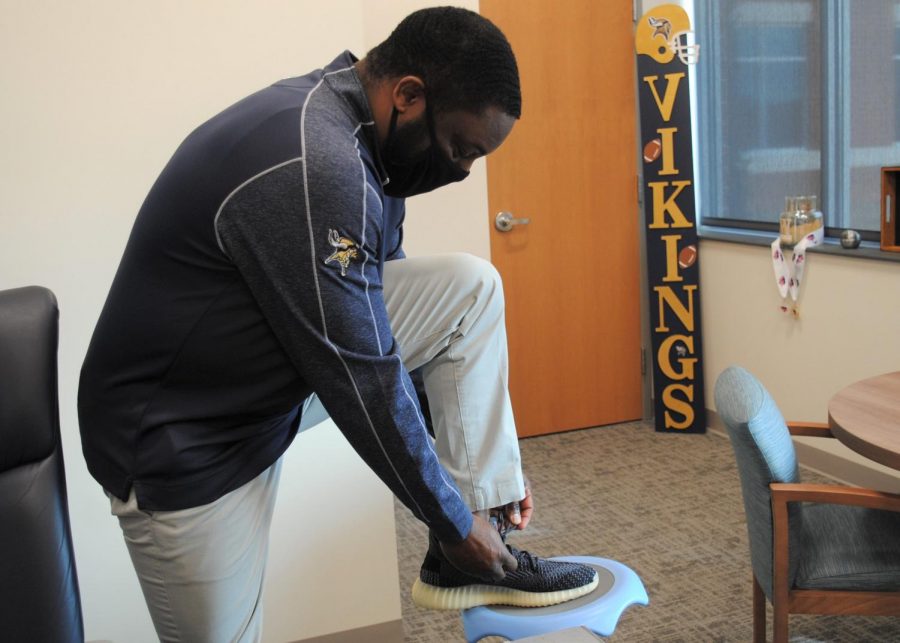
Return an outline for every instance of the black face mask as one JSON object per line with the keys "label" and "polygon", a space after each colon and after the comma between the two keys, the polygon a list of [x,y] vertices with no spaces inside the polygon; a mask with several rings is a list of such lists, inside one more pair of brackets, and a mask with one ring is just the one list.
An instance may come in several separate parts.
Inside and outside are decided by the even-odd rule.
{"label": "black face mask", "polygon": [[390,181],[383,187],[387,196],[403,198],[428,192],[451,183],[461,181],[468,176],[469,172],[462,169],[441,151],[436,139],[433,114],[430,108],[430,104],[426,103],[426,112],[425,116],[430,139],[430,147],[411,156],[402,149],[404,141],[398,136],[397,123],[398,111],[393,108],[388,136],[385,143],[382,161]]}

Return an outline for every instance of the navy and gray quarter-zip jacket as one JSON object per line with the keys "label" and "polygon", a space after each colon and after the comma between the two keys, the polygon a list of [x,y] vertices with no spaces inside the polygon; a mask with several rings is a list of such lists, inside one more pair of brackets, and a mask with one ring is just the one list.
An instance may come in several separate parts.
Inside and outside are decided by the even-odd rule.
{"label": "navy and gray quarter-zip jacket", "polygon": [[439,463],[424,424],[413,385],[403,365],[389,325],[382,292],[383,261],[399,257],[404,202],[384,196],[382,185],[387,178],[379,161],[375,127],[365,93],[353,65],[355,58],[347,51],[322,70],[276,83],[238,102],[192,132],[174,154],[151,189],[137,217],[82,368],[78,402],[83,449],[90,472],[106,490],[124,501],[133,487],[140,509],[175,510],[207,504],[251,480],[275,462],[296,435],[303,400],[314,391],[351,445],[402,502],[443,538],[454,541],[467,536],[473,518],[451,478]]}

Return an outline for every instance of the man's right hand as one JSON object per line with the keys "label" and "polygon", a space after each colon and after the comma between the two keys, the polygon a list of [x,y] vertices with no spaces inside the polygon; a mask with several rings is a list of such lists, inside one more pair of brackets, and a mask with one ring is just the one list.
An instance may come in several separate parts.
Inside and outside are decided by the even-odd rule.
{"label": "man's right hand", "polygon": [[463,541],[453,544],[441,542],[440,546],[447,560],[455,567],[466,574],[490,581],[499,581],[503,579],[507,571],[516,571],[517,561],[509,552],[496,529],[487,521],[476,514],[473,514],[473,524],[468,536]]}

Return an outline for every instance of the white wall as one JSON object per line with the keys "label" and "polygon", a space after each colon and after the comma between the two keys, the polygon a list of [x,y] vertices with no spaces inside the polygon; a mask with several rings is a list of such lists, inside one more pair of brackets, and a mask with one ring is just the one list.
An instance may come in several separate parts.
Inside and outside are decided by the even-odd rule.
{"label": "white wall", "polygon": [[[0,0],[0,142],[0,177],[0,289],[40,283],[56,292],[61,307],[60,370],[60,409],[76,554],[88,638],[133,643],[156,640],[118,528],[98,485],[89,477],[81,455],[76,414],[77,373],[136,213],[150,185],[183,137],[206,118],[251,92],[274,81],[324,65],[346,47],[362,54],[382,28],[368,29],[363,22],[386,3],[355,0],[249,2],[158,0],[148,3],[95,0],[77,2]],[[295,639],[400,618],[391,496],[346,445],[332,425],[325,424],[300,437],[288,453],[272,538],[272,560],[267,587],[267,640]],[[369,551],[362,576],[349,544],[363,540]]]}
{"label": "white wall", "polygon": [[[844,387],[860,379],[900,369],[900,335],[897,328],[900,317],[900,263],[860,259],[808,252],[800,303],[801,315],[798,321],[778,310],[781,300],[775,285],[769,248],[703,240],[700,245],[701,300],[707,405],[714,407],[714,380],[730,364],[740,364],[755,374],[770,391],[787,419],[826,422],[828,399]],[[900,491],[899,473],[859,456],[834,440],[800,439],[841,457],[897,478],[897,484],[886,485],[884,490]]]}

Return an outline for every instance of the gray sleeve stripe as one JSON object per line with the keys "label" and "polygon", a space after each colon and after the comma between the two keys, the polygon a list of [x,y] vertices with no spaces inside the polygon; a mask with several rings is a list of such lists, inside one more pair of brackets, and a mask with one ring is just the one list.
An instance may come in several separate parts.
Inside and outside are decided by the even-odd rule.
{"label": "gray sleeve stripe", "polygon": [[228,257],[228,253],[224,248],[218,229],[218,224],[221,213],[228,202],[243,188],[259,178],[277,169],[295,162],[303,160],[301,157],[295,157],[268,168],[243,182],[230,193],[223,201],[219,207],[214,219],[214,230],[217,243],[221,251]]}
{"label": "gray sleeve stripe", "polygon": [[[323,76],[326,76],[333,75],[345,72],[350,70],[354,67],[353,66],[349,66],[344,68],[324,73]],[[314,89],[311,91],[315,91],[315,87]]]}
{"label": "gray sleeve stripe", "polygon": [[310,92],[304,102],[301,112],[300,126],[301,148],[301,158],[303,174],[305,206],[310,246],[312,272],[325,340],[343,366],[347,374],[372,434],[400,485],[404,490],[423,521],[427,522],[427,518],[403,480],[386,450],[375,428],[351,371],[341,355],[339,350],[330,339],[328,335],[327,325],[315,258],[315,250],[313,226],[309,199],[308,178],[308,171],[306,157],[306,137],[305,124],[307,109],[310,101],[323,82],[321,79]]}
{"label": "gray sleeve stripe", "polygon": [[[366,242],[367,194],[367,188],[370,187],[366,179],[365,168],[359,149],[359,140],[355,139],[354,145],[359,160],[362,180],[363,184],[362,197],[362,201],[361,246],[365,246]],[[374,333],[378,347],[379,355],[383,357],[384,351],[381,342],[377,320],[373,308],[371,298],[369,292],[369,281],[365,274],[366,265],[369,259],[369,255],[366,251],[361,269],[361,274],[365,283],[365,293],[370,312]],[[354,138],[362,125],[360,123],[353,132]]]}
{"label": "gray sleeve stripe", "polygon": [[[436,459],[438,458],[427,432],[427,427],[418,405],[411,397],[404,380],[403,386],[405,394],[410,403],[415,409],[424,440]],[[366,293],[375,334],[378,344],[380,354],[384,355],[379,335],[376,317],[372,308],[372,304],[368,289],[369,283],[364,274],[365,263],[368,259],[367,253],[363,265],[363,275],[366,285]],[[360,162],[364,186],[378,196],[373,187],[366,181],[364,164],[359,151],[359,142],[357,138],[355,145]],[[366,201],[366,188],[363,192],[363,221],[362,225],[363,235],[363,244],[365,243],[366,217],[367,208]],[[453,485],[448,483],[442,466],[440,472],[443,483],[456,495],[462,500],[461,496]],[[360,123],[354,131],[355,136],[364,123]],[[397,360],[402,364],[402,360],[397,356]]]}

